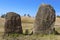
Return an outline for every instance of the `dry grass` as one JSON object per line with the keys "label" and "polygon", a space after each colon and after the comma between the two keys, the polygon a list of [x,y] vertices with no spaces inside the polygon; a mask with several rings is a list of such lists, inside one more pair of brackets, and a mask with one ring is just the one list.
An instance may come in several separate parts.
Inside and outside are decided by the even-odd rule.
{"label": "dry grass", "polygon": [[23,23],[33,23],[34,22],[34,18],[30,17],[22,17],[21,20]]}
{"label": "dry grass", "polygon": [[[53,35],[43,35],[45,36],[41,35],[43,36],[39,35],[19,35],[19,37],[15,38],[14,39],[11,35],[11,37],[7,37],[6,40],[8,39],[11,40],[17,40],[15,39],[24,40],[60,40],[60,35],[55,35],[51,34]],[[27,28],[30,34],[33,28],[34,18],[27,17],[23,17],[21,18],[22,22],[23,33],[25,33],[25,31]],[[2,37],[4,30],[4,24],[5,20],[2,18],[0,18],[0,40],[3,40]],[[56,18],[55,26],[54,26],[59,33],[60,31],[60,18]],[[4,38],[4,40],[5,40],[5,39]]]}

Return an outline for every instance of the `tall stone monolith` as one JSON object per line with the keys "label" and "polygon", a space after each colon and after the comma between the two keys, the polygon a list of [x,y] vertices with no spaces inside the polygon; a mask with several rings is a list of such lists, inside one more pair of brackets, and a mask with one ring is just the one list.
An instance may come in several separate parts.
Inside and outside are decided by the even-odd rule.
{"label": "tall stone monolith", "polygon": [[50,5],[46,4],[42,4],[39,8],[35,18],[34,26],[33,30],[33,34],[49,34],[54,33],[54,29],[53,31],[54,28],[54,25],[56,17],[54,8]]}

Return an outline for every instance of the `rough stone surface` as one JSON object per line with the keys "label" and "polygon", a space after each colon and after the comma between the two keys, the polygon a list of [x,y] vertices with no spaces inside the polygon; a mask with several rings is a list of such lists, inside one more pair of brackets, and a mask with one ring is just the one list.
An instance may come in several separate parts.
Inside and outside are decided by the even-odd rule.
{"label": "rough stone surface", "polygon": [[17,14],[13,12],[9,12],[6,14],[5,21],[5,34],[14,33],[18,33],[22,34],[23,30],[22,32],[21,19],[20,15]]}
{"label": "rough stone surface", "polygon": [[40,6],[35,19],[33,31],[34,34],[50,34],[54,32],[53,30],[56,17],[55,16],[55,10],[54,9],[51,5],[43,4]]}

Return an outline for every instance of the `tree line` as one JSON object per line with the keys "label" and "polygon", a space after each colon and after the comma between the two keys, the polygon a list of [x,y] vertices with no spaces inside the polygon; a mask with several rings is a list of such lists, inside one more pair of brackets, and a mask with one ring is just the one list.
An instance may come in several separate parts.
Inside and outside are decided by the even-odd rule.
{"label": "tree line", "polygon": [[[31,17],[31,15],[29,14],[24,14],[23,16]],[[5,18],[6,14],[2,14],[4,15],[1,15],[1,18]]]}

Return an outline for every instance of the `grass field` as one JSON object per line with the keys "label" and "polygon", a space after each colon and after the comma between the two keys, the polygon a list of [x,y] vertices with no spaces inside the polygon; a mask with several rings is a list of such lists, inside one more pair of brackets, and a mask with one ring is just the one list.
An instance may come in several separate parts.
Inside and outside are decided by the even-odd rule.
{"label": "grass field", "polygon": [[[43,35],[45,36],[41,35],[22,35],[21,33],[18,37],[14,37],[10,36],[5,38],[7,39],[3,39],[2,36],[4,32],[4,25],[5,19],[4,18],[0,18],[0,40],[60,40],[60,35],[53,35],[55,34],[49,35]],[[23,32],[24,34],[25,32],[25,30],[28,29],[29,33],[30,34],[31,33],[33,28],[33,24],[35,19],[30,17],[31,18],[27,17],[21,17],[22,24]],[[60,18],[56,18],[55,26],[54,26],[59,33],[60,33]]]}

